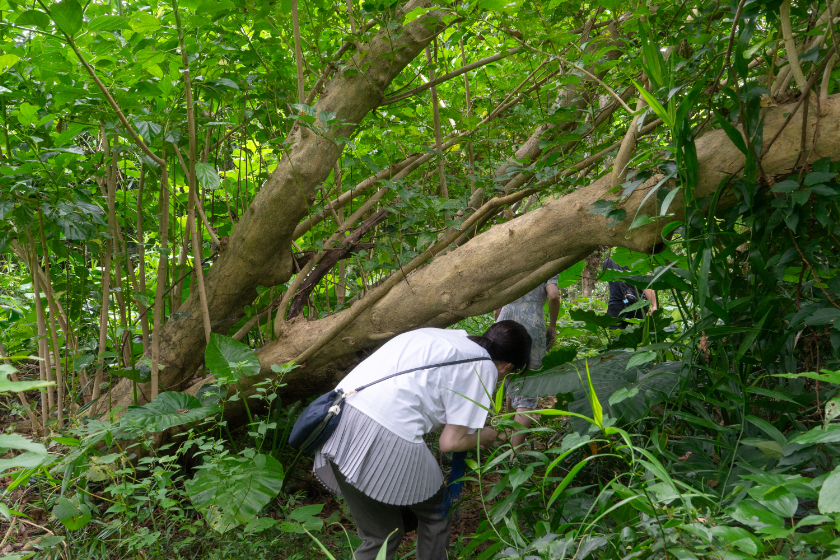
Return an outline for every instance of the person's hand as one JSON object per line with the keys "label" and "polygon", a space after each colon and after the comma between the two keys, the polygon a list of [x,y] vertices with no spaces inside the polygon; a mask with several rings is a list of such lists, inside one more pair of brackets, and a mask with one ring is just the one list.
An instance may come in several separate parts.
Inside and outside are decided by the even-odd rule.
{"label": "person's hand", "polygon": [[548,350],[552,348],[556,340],[557,335],[557,331],[556,327],[550,327],[546,329],[546,349]]}
{"label": "person's hand", "polygon": [[484,427],[486,428],[482,428],[479,434],[479,443],[481,446],[486,448],[492,446],[496,441],[499,435],[495,429],[488,427]]}

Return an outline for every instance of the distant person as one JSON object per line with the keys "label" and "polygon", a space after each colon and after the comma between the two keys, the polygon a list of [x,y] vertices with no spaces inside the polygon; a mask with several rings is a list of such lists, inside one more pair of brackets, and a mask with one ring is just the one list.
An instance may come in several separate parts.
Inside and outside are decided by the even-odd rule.
{"label": "distant person", "polygon": [[[536,371],[542,368],[542,360],[555,341],[557,330],[556,325],[560,307],[560,298],[558,284],[558,276],[554,276],[523,296],[498,310],[494,314],[497,321],[512,320],[524,325],[531,337],[530,369]],[[507,406],[519,413],[513,418],[525,429],[529,428],[533,419],[525,413],[538,409],[538,397],[513,396],[507,398]],[[511,438],[512,447],[517,447],[524,442],[525,434],[518,433]],[[547,299],[549,308],[549,325],[546,329],[544,307]]]}
{"label": "distant person", "polygon": [[[401,506],[408,508],[418,521],[416,560],[441,560],[447,558],[452,518],[444,513],[448,504],[443,472],[423,439],[426,434],[443,427],[438,444],[442,452],[462,452],[495,442],[499,435],[494,428],[484,427],[495,385],[509,373],[523,371],[528,365],[531,340],[525,328],[512,320],[494,323],[482,336],[467,336],[466,331],[425,328],[401,334],[385,344],[352,370],[336,387],[349,393],[337,429],[315,454],[313,471],[318,480],[333,492],[344,497],[362,542],[354,554],[355,560],[375,560],[387,537],[387,559],[394,559],[405,529]],[[351,390],[381,380],[357,392]]]}
{"label": "distant person", "polygon": [[[621,318],[620,324],[610,328],[617,329],[625,329],[630,323],[623,319],[629,318],[644,319],[646,309],[642,308],[623,314],[624,309],[638,302],[640,298],[650,301],[649,312],[657,311],[657,300],[655,292],[650,289],[641,290],[621,281],[608,281],[609,289],[609,299],[607,313],[614,318]],[[603,262],[602,270],[615,270],[629,272],[629,268],[620,266],[609,257]]]}

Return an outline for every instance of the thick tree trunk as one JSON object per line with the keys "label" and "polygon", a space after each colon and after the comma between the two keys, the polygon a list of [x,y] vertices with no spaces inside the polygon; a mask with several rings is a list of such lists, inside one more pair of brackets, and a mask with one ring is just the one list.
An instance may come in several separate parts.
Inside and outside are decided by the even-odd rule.
{"label": "thick tree trunk", "polygon": [[[288,281],[293,271],[289,249],[295,227],[306,217],[315,198],[316,189],[328,176],[340,154],[334,138],[351,136],[353,128],[373,109],[379,105],[389,84],[429,43],[444,27],[440,12],[434,11],[414,20],[400,30],[382,30],[344,66],[345,71],[329,82],[314,108],[319,112],[335,113],[337,123],[350,123],[316,133],[297,124],[290,134],[290,147],[269,179],[261,189],[231,233],[228,244],[206,276],[206,293],[213,331],[225,333],[244,315],[244,307],[255,299],[257,285],[272,286]],[[160,336],[161,347],[160,363],[165,367],[160,373],[160,390],[179,390],[201,364],[205,345],[201,309],[198,299],[192,294],[156,336]],[[112,389],[111,401],[115,407],[131,404],[132,382],[124,380]],[[141,387],[141,400],[149,400],[149,387]],[[423,2],[409,2],[405,9],[410,10]]]}
{"label": "thick tree trunk", "polygon": [[[662,242],[661,229],[669,222],[683,219],[683,202],[677,199],[672,203],[675,215],[629,231],[631,219],[620,222],[613,228],[607,226],[604,216],[589,213],[591,203],[610,196],[612,177],[608,174],[590,185],[509,222],[491,229],[412,274],[363,313],[330,344],[285,377],[284,400],[289,402],[334,386],[335,381],[356,358],[358,352],[375,346],[399,333],[423,326],[446,327],[466,317],[488,312],[524,294],[549,277],[578,262],[600,246],[620,246],[646,253]],[[802,109],[797,112],[763,159],[763,169],[770,176],[780,176],[791,172],[799,163],[802,138],[806,138],[803,160],[827,157],[840,161],[840,95],[833,95],[822,104],[818,136],[814,139],[817,117],[813,108],[807,117],[807,135],[802,133]],[[299,318],[285,325],[278,339],[260,350],[261,374],[247,379],[246,393],[251,392],[251,385],[273,375],[269,365],[288,362],[313,345],[349,309],[318,321],[306,321]],[[745,158],[722,131],[713,131],[698,139],[699,180],[696,197],[710,196],[729,176],[741,174]],[[640,209],[645,194],[663,178],[655,175],[620,205],[632,216],[639,210],[656,216],[653,197]],[[787,114],[793,111],[793,104],[765,110],[764,138],[773,138],[782,127]],[[725,209],[735,202],[734,194],[728,189],[720,198],[718,209]],[[242,412],[231,402],[229,421],[241,420]]]}

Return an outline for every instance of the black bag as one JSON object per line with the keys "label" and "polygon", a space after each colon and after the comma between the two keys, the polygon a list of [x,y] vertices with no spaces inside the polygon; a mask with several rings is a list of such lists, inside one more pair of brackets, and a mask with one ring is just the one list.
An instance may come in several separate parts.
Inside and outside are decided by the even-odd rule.
{"label": "black bag", "polygon": [[492,360],[488,357],[481,357],[423,366],[395,373],[346,393],[336,390],[327,393],[319,397],[314,401],[300,414],[291,431],[289,438],[289,445],[300,450],[304,454],[311,455],[321,447],[332,434],[338,426],[346,397],[382,381],[407,373],[428,369],[477,361]]}

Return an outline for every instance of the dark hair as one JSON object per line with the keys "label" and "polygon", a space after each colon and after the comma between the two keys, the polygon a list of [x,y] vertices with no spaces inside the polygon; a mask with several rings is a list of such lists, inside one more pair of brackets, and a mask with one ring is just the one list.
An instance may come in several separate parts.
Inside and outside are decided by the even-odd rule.
{"label": "dark hair", "polygon": [[509,320],[504,320],[493,324],[481,337],[475,336],[467,337],[472,341],[486,349],[494,361],[513,363],[515,371],[525,371],[529,365],[532,342],[532,338],[523,325],[515,321]]}

